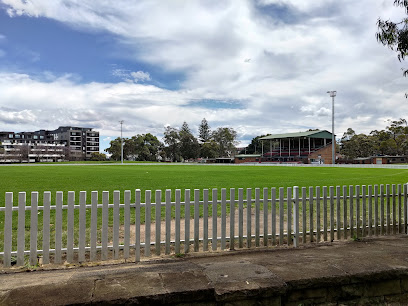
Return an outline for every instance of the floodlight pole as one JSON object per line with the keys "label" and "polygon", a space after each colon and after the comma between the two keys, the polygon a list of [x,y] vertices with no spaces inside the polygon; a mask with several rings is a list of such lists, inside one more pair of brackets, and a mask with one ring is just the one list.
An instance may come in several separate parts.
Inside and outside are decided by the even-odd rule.
{"label": "floodlight pole", "polygon": [[118,122],[121,124],[121,162],[123,165],[123,141],[122,132],[122,128],[124,121],[125,120],[122,120]]}
{"label": "floodlight pole", "polygon": [[332,164],[335,164],[335,142],[334,125],[334,99],[336,95],[337,92],[335,91],[330,91],[326,92],[331,95],[329,96],[332,97]]}

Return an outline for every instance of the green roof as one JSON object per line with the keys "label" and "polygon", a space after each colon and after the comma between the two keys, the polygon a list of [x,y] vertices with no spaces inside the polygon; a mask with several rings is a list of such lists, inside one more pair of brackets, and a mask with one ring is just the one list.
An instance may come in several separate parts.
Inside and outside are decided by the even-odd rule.
{"label": "green roof", "polygon": [[315,131],[310,131],[293,133],[279,134],[271,135],[260,138],[260,140],[282,139],[289,138],[302,138],[300,137],[314,138],[331,139],[332,137],[332,133],[331,133],[326,130],[317,130]]}

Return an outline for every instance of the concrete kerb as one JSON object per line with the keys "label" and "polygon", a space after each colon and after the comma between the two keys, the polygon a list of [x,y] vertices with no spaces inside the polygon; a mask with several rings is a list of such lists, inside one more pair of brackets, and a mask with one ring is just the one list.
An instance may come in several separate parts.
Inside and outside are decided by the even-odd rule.
{"label": "concrete kerb", "polygon": [[204,254],[187,255],[183,258],[165,258],[133,264],[123,264],[56,270],[13,273],[12,269],[0,273],[0,305],[22,305],[28,302],[46,305],[106,303],[168,303],[177,304],[199,302],[210,304],[236,303],[240,301],[273,301],[279,304],[287,304],[311,301],[315,303],[344,300],[382,300],[386,298],[397,300],[408,292],[408,263],[406,254],[408,250],[408,236],[402,235],[391,237],[368,238],[358,242],[339,242],[307,246],[295,249],[285,248],[261,249]]}

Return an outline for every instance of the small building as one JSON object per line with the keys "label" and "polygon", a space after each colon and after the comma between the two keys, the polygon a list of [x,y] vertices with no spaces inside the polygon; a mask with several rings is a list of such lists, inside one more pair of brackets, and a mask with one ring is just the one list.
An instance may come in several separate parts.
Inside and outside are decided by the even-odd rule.
{"label": "small building", "polygon": [[408,157],[406,156],[372,156],[368,157],[364,157],[356,158],[352,161],[357,164],[388,164],[407,163],[408,161]]}
{"label": "small building", "polygon": [[234,163],[236,164],[249,163],[257,163],[261,162],[262,158],[262,155],[260,154],[237,154],[239,155],[235,155]]}

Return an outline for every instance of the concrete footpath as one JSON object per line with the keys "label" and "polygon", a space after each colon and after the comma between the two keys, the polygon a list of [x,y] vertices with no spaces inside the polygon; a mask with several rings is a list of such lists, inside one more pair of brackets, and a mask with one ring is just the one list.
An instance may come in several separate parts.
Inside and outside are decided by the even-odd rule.
{"label": "concrete footpath", "polygon": [[148,261],[136,264],[123,264],[27,272],[16,272],[4,269],[0,271],[0,305],[44,305],[89,304],[152,304],[253,305],[309,305],[321,304],[340,305],[408,305],[408,235],[372,238],[356,241],[326,243],[298,248],[274,248],[199,254],[189,255],[183,258],[173,258]]}

